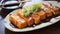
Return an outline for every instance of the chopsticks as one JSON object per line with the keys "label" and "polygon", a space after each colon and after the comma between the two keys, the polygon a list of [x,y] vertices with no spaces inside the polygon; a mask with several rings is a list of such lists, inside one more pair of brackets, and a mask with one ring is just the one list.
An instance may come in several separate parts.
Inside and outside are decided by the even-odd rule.
{"label": "chopsticks", "polygon": [[20,2],[16,2],[7,4],[0,4],[0,6],[4,6],[8,5],[19,4],[25,2],[31,2],[29,1],[18,1]]}

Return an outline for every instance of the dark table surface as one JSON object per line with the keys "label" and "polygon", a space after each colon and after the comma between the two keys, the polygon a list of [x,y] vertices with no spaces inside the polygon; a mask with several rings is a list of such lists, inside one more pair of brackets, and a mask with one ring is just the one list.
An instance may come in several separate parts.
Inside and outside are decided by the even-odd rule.
{"label": "dark table surface", "polygon": [[[26,32],[13,32],[9,30],[6,28],[5,28],[3,20],[7,14],[11,12],[13,10],[9,10],[3,9],[0,11],[0,34],[60,34],[60,21],[54,24],[44,28],[32,31]],[[55,0],[58,1],[60,0]]]}

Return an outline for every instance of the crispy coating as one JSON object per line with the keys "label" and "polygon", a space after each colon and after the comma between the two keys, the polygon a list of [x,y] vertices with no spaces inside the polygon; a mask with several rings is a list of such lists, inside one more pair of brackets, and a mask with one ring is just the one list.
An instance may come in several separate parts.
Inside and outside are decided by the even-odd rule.
{"label": "crispy coating", "polygon": [[49,17],[53,15],[51,10],[50,9],[50,8],[45,7],[47,6],[42,6],[42,8],[46,14],[48,18]]}
{"label": "crispy coating", "polygon": [[25,20],[26,20],[28,26],[32,26],[34,23],[34,19],[33,21],[32,17],[29,16],[29,17],[22,16],[24,15],[22,13],[20,9],[17,14]]}
{"label": "crispy coating", "polygon": [[41,20],[47,19],[46,18],[46,13],[42,10],[38,12],[38,16],[39,15]]}
{"label": "crispy coating", "polygon": [[31,15],[34,20],[34,22],[35,24],[39,24],[40,22],[40,16],[36,14],[33,14]]}
{"label": "crispy coating", "polygon": [[12,16],[11,14],[9,18],[12,23],[19,28],[23,28],[27,26],[26,21],[22,18],[15,14],[12,14]]}
{"label": "crispy coating", "polygon": [[45,3],[44,1],[43,5],[51,9],[54,15],[56,15],[60,14],[60,8],[57,7],[49,3]]}

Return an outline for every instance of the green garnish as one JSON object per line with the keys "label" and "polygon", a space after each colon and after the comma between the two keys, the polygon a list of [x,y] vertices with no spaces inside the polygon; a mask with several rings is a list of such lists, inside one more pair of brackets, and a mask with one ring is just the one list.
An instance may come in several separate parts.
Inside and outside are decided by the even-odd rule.
{"label": "green garnish", "polygon": [[39,4],[34,4],[28,7],[28,8],[23,11],[23,15],[25,16],[29,16],[31,14],[40,10],[41,10],[41,5]]}

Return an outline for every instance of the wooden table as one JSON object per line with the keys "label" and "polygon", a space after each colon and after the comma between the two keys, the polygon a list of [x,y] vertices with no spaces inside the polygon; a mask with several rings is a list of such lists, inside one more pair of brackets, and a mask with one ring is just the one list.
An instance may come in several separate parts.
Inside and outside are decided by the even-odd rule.
{"label": "wooden table", "polygon": [[[13,10],[9,10],[3,9],[0,11],[0,34],[60,34],[60,21],[50,26],[40,29],[32,31],[26,32],[13,32],[4,27],[4,26],[3,22],[4,24],[3,20],[7,14],[11,12]],[[59,1],[60,0],[58,0],[58,1]]]}

